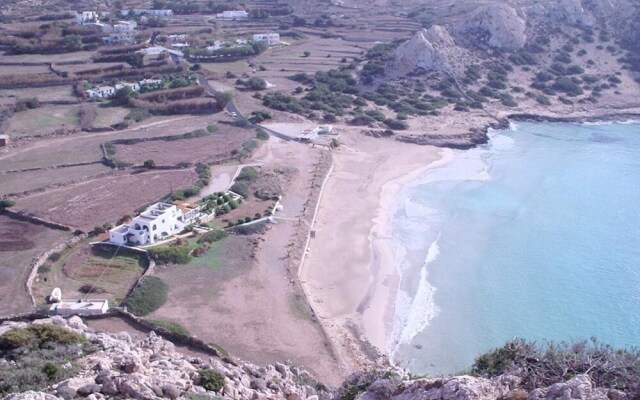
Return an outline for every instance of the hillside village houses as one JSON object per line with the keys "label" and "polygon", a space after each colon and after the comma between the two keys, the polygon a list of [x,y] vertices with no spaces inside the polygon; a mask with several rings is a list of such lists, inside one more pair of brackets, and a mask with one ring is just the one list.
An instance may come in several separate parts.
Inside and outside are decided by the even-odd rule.
{"label": "hillside village houses", "polygon": [[234,20],[245,20],[249,19],[249,14],[247,11],[241,10],[230,10],[226,11],[221,12],[223,13],[218,13],[216,16],[217,19]]}
{"label": "hillside village houses", "polygon": [[114,86],[101,86],[85,90],[87,97],[91,99],[96,98],[109,98],[114,96],[120,90],[128,87],[135,92],[139,91],[142,87],[146,87],[154,89],[162,88],[164,81],[161,79],[145,79],[135,83],[125,82],[119,83]]}
{"label": "hillside village houses", "polygon": [[252,40],[254,43],[261,42],[266,42],[268,46],[275,46],[281,44],[280,37],[279,33],[275,33],[269,32],[271,33],[259,34],[254,34]]}
{"label": "hillside village houses", "polygon": [[146,15],[151,16],[164,17],[168,17],[173,15],[173,11],[170,9],[131,9],[129,10],[121,10],[121,15],[126,16],[132,14],[136,16]]}

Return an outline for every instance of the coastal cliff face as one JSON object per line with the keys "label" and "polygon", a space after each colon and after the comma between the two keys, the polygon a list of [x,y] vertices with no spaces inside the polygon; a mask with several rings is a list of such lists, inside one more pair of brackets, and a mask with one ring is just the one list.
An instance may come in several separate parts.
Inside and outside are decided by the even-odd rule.
{"label": "coastal cliff face", "polygon": [[[278,363],[261,367],[229,357],[210,357],[206,359],[185,355],[176,350],[174,344],[151,332],[146,337],[135,339],[125,332],[114,334],[92,331],[77,316],[66,320],[59,317],[49,319],[37,320],[30,324],[19,322],[6,322],[0,326],[0,336],[5,356],[0,361],[5,380],[7,368],[22,369],[22,364],[6,354],[7,343],[16,343],[16,334],[11,341],[2,336],[9,332],[26,332],[33,326],[51,325],[58,329],[57,334],[50,333],[48,338],[56,336],[68,342],[70,338],[61,333],[67,330],[84,339],[75,352],[84,354],[71,362],[61,363],[60,368],[72,370],[72,377],[38,388],[42,391],[31,390],[7,395],[3,400],[49,400],[85,398],[95,400],[110,398],[155,399],[275,399],[298,400],[352,399],[369,400],[387,399],[408,400],[479,400],[508,399],[551,400],[572,399],[581,400],[628,399],[627,395],[620,391],[596,387],[587,375],[578,375],[568,381],[529,391],[521,389],[521,378],[510,375],[502,375],[492,378],[473,377],[464,375],[437,379],[417,378],[400,369],[386,368],[352,374],[338,390],[330,391],[308,373],[293,366]],[[28,349],[15,348],[11,351],[24,354]]]}

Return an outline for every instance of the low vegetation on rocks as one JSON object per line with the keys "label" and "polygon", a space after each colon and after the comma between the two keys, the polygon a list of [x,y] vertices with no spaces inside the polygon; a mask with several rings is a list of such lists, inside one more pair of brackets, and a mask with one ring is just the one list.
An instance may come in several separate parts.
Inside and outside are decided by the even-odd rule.
{"label": "low vegetation on rocks", "polygon": [[0,397],[13,392],[43,389],[48,385],[71,376],[78,370],[74,360],[88,353],[89,348],[85,345],[86,340],[84,336],[60,326],[46,324],[30,325],[23,324],[9,329],[0,329],[0,332],[4,332],[0,337]]}

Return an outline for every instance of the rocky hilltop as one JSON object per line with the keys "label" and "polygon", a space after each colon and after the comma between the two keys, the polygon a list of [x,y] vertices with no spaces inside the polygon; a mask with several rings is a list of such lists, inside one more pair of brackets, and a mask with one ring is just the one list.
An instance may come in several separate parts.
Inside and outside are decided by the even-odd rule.
{"label": "rocky hilltop", "polygon": [[522,48],[525,44],[527,40],[527,36],[525,32],[526,24],[525,20],[519,16],[517,11],[513,8],[505,4],[498,3],[486,6],[481,8],[461,22],[454,26],[454,30],[458,35],[467,37],[467,40],[479,43],[486,43],[489,47],[502,50],[508,50],[512,51]]}
{"label": "rocky hilltop", "polygon": [[[339,389],[329,390],[307,372],[293,366],[278,363],[261,367],[229,357],[200,358],[183,354],[170,342],[152,332],[138,340],[126,332],[111,334],[95,331],[87,327],[79,317],[72,317],[67,320],[58,317],[34,321],[30,324],[22,322],[5,322],[0,327],[0,345],[4,354],[0,362],[0,375],[5,381],[0,383],[0,390],[6,390],[6,385],[14,381],[10,369],[20,370],[32,366],[27,353],[33,351],[51,350],[61,359],[58,367],[44,367],[45,373],[57,368],[66,369],[69,376],[58,382],[54,381],[36,391],[30,390],[7,395],[3,400],[48,400],[84,398],[95,400],[110,398],[155,399],[281,399],[292,400],[355,399],[368,400],[387,399],[410,400],[471,400],[516,399],[545,400],[576,399],[581,400],[628,399],[627,395],[621,391],[596,387],[588,375],[578,375],[567,381],[529,391],[522,389],[522,378],[514,375],[502,375],[491,378],[460,376],[434,379],[416,378],[399,369],[387,368],[353,374]],[[32,341],[30,350],[24,338],[32,339],[34,334],[40,336],[40,350],[36,350]],[[29,376],[36,384],[39,379]],[[64,353],[65,348],[72,353]]]}
{"label": "rocky hilltop", "polygon": [[395,54],[394,61],[390,69],[396,74],[405,75],[417,69],[423,69],[427,71],[449,71],[457,68],[458,64],[451,62],[454,60],[458,60],[465,57],[465,51],[461,48],[457,46],[449,32],[443,26],[435,25],[428,29],[424,29],[418,32],[410,39],[402,44],[396,49]]}

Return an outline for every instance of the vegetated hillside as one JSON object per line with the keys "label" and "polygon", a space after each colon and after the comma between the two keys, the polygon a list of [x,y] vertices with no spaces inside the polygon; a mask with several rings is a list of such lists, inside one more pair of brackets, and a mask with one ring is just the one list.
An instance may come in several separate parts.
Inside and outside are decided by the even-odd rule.
{"label": "vegetated hillside", "polygon": [[[176,350],[174,344],[151,332],[140,340],[132,338],[128,333],[110,334],[95,331],[87,327],[78,316],[66,320],[60,317],[37,320],[32,323],[6,322],[0,325],[0,395],[12,400],[91,398],[177,399],[285,399],[290,400],[357,399],[431,399],[435,400],[478,399],[580,399],[637,399],[640,394],[640,352],[636,350],[617,350],[594,341],[569,344],[540,346],[517,340],[478,358],[468,375],[432,379],[416,377],[400,369],[384,367],[351,375],[340,388],[332,390],[322,384],[322,376],[318,380],[296,367],[279,363],[261,367],[234,358],[212,344],[208,360],[184,355]],[[174,322],[148,321],[163,333],[186,342],[189,333]]]}

